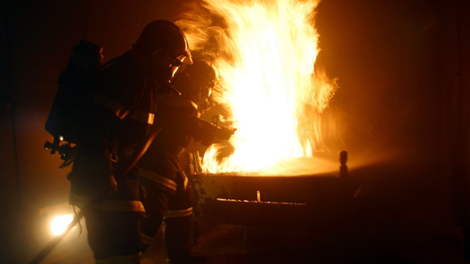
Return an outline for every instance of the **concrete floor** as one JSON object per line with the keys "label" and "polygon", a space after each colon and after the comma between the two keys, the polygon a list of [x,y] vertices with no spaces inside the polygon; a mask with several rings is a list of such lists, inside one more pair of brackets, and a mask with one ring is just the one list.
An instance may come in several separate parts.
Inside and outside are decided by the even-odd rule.
{"label": "concrete floor", "polygon": [[[419,222],[408,221],[404,222],[398,217],[392,217],[401,209],[391,210],[385,213],[370,207],[358,208],[352,213],[337,221],[333,220],[327,223],[309,228],[303,228],[290,227],[278,228],[254,226],[244,226],[215,223],[195,223],[195,236],[193,240],[193,251],[208,255],[207,264],[265,264],[316,263],[320,264],[343,263],[469,263],[464,260],[462,240],[458,229],[443,229],[439,232]],[[80,234],[79,229],[74,229],[64,239],[46,258],[42,263],[47,264],[75,263],[89,264],[93,263],[92,254],[86,242],[86,231]],[[161,240],[157,239],[156,243],[149,248],[142,260],[142,264],[165,263],[165,255]]]}

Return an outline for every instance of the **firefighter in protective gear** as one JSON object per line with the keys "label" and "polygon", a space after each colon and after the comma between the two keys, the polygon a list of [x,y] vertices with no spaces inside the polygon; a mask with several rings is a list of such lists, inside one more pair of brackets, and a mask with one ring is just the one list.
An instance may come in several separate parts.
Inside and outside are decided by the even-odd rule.
{"label": "firefighter in protective gear", "polygon": [[[162,224],[164,242],[169,264],[185,263],[199,263],[205,261],[205,256],[192,253],[189,244],[192,210],[192,187],[182,167],[179,157],[192,140],[200,141],[207,145],[220,140],[228,140],[235,131],[231,128],[220,128],[198,117],[198,106],[195,102],[207,102],[208,89],[211,89],[216,82],[216,75],[211,76],[204,72],[200,72],[203,76],[191,76],[184,73],[199,72],[206,64],[196,59],[192,65],[188,65],[178,78],[175,87],[182,92],[181,96],[173,95],[165,96],[159,104],[159,118],[165,123],[163,131],[157,136],[148,150],[137,165],[141,179],[141,184],[145,187],[147,195],[145,205],[148,217],[142,220],[142,228],[143,236],[148,239],[147,243],[150,244]],[[207,96],[199,97],[201,91]]]}
{"label": "firefighter in protective gear", "polygon": [[[83,210],[88,234],[88,241],[97,263],[139,263],[141,254],[140,217],[145,214],[145,209],[141,201],[142,193],[139,185],[137,171],[134,165],[128,163],[139,150],[139,146],[143,144],[151,127],[157,125],[155,121],[158,97],[173,92],[171,85],[183,64],[192,62],[187,41],[184,34],[174,23],[163,20],[157,20],[150,23],[145,27],[133,48],[116,58],[102,70],[100,77],[93,88],[94,92],[90,97],[90,106],[80,118],[81,127],[77,134],[77,152],[72,169],[68,176],[70,183],[70,203]],[[130,171],[124,175],[120,175],[118,171]],[[98,201],[94,201],[97,197],[101,197]]]}
{"label": "firefighter in protective gear", "polygon": [[219,74],[217,69],[213,63],[210,60],[202,58],[197,58],[190,67],[187,67],[179,76],[179,81],[175,83],[175,88],[182,93],[182,95],[197,104],[199,112],[202,113],[215,105],[212,98],[213,92],[220,87]]}

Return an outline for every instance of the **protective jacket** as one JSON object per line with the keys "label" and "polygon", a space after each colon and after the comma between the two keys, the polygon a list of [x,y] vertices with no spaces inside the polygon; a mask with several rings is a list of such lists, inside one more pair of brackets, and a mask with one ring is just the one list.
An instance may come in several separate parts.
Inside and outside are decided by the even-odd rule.
{"label": "protective jacket", "polygon": [[[92,102],[89,108],[82,117],[80,131],[77,138],[77,155],[71,172],[68,177],[71,183],[71,194],[70,199],[71,203],[80,206],[88,199],[109,188],[109,177],[124,167],[148,132],[153,123],[156,110],[156,103],[158,84],[152,77],[148,64],[145,59],[136,52],[131,50],[116,59],[111,65],[104,69],[101,78],[96,84],[95,93],[90,96]],[[104,210],[119,211],[130,211],[143,212],[144,210],[140,201],[137,175],[134,169],[120,179],[118,191],[94,206]]]}
{"label": "protective jacket", "polygon": [[166,175],[182,170],[180,163],[179,156],[189,144],[192,139],[205,145],[210,145],[222,137],[228,138],[230,134],[225,135],[224,130],[198,117],[197,105],[195,103],[183,96],[173,95],[165,95],[159,97],[159,112],[157,117],[157,121],[163,128],[162,132],[157,136],[147,151],[138,164],[140,170],[148,170],[166,177],[173,182],[164,183],[160,183],[162,190],[174,194],[176,190],[173,186],[177,183],[176,179]]}

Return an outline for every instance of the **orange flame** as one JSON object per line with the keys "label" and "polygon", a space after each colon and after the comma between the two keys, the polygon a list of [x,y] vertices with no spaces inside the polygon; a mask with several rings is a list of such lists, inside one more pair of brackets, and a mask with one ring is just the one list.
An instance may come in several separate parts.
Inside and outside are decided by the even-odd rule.
{"label": "orange flame", "polygon": [[258,0],[236,1],[204,0],[202,6],[192,5],[189,10],[181,14],[181,18],[176,22],[186,34],[195,54],[211,55],[222,79],[223,89],[219,91],[216,100],[220,103],[227,105],[231,113],[229,121],[237,130],[230,140],[235,150],[231,156],[221,161],[216,159],[218,152],[222,145],[214,144],[204,153],[203,166],[205,173],[242,172],[256,172],[262,174],[274,166],[291,159],[312,156],[314,152],[320,150],[323,136],[322,113],[327,107],[337,88],[336,80],[329,80],[326,75],[314,70],[314,65],[319,52],[318,41],[319,36],[314,28],[314,24],[318,0],[303,1],[295,0]]}

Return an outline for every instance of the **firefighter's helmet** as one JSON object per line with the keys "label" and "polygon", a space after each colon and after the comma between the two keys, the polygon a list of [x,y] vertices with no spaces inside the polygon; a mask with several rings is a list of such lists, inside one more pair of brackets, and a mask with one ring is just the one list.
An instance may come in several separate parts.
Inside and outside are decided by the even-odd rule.
{"label": "firefighter's helmet", "polygon": [[172,22],[165,20],[156,20],[151,22],[144,28],[136,42],[134,43],[133,48],[151,57],[153,65],[157,71],[166,72],[164,81],[172,84],[178,73],[186,64],[192,64],[192,60],[188,42],[184,33],[177,25]]}

